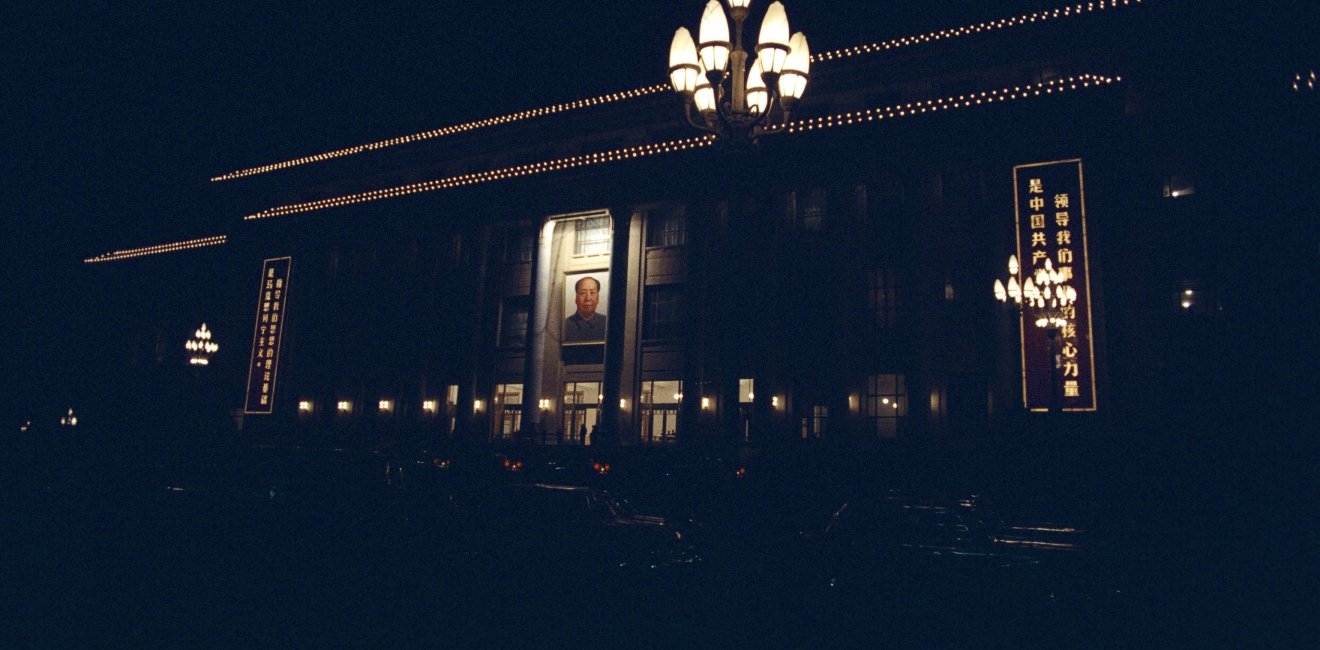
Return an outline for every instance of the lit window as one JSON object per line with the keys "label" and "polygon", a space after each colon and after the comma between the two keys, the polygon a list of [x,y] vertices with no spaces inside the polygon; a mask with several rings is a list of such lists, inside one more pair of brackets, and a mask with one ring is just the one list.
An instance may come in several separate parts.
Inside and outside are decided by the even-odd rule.
{"label": "lit window", "polygon": [[352,405],[351,401],[345,400],[341,400],[337,402],[337,411],[344,414],[351,413],[352,409]]}
{"label": "lit window", "polygon": [[495,433],[498,438],[512,439],[521,426],[523,384],[497,384],[493,401],[493,418],[496,429]]}
{"label": "lit window", "polygon": [[868,377],[867,393],[864,406],[869,431],[881,438],[895,438],[897,434],[898,419],[906,415],[905,379],[903,375],[881,374]]}
{"label": "lit window", "polygon": [[394,405],[393,400],[383,399],[378,402],[378,408],[381,413],[388,413],[393,411]]}
{"label": "lit window", "polygon": [[574,255],[589,255],[608,254],[610,250],[610,217],[595,217],[594,218],[582,219],[575,222],[575,242]]}
{"label": "lit window", "polygon": [[564,382],[561,415],[561,424],[564,442],[582,444],[590,442],[586,436],[599,423],[602,400],[602,384],[598,382],[570,382]]}
{"label": "lit window", "polygon": [[754,398],[754,380],[750,378],[739,379],[739,402],[744,404],[753,402]]}
{"label": "lit window", "polygon": [[423,400],[423,411],[428,414],[433,414],[437,413],[438,409],[438,405],[437,401],[432,399],[433,400]]}
{"label": "lit window", "polygon": [[309,400],[302,400],[298,402],[298,412],[306,414],[313,412],[313,402]]}
{"label": "lit window", "polygon": [[642,426],[641,435],[643,443],[654,444],[673,444],[676,440],[677,422],[679,414],[682,391],[682,382],[677,380],[642,381],[640,400],[641,420]]}

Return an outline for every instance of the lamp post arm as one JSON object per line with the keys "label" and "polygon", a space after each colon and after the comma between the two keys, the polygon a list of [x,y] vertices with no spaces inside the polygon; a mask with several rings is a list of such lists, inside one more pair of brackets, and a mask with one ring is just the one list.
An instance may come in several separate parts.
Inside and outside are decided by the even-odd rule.
{"label": "lamp post arm", "polygon": [[716,135],[721,133],[717,130],[712,128],[706,124],[696,122],[692,117],[692,102],[685,102],[685,115],[686,119],[690,125],[702,131]]}

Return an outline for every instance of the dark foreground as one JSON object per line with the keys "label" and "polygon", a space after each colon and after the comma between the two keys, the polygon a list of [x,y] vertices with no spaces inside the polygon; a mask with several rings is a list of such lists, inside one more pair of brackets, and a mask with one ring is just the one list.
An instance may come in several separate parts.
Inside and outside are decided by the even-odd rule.
{"label": "dark foreground", "polygon": [[742,646],[765,647],[1275,647],[1302,644],[1311,632],[1294,615],[1314,604],[1313,513],[1245,492],[1227,479],[1251,463],[1181,448],[1072,448],[986,455],[906,449],[844,454],[802,448],[755,455],[702,452],[599,453],[584,449],[465,451],[455,449],[378,453],[230,448],[174,455],[79,445],[39,448],[6,446],[1,556],[4,647],[379,647]]}

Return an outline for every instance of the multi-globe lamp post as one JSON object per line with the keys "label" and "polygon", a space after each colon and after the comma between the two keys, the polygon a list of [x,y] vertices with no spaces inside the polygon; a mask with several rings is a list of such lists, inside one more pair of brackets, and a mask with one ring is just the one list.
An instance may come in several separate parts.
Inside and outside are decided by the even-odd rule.
{"label": "multi-globe lamp post", "polygon": [[1026,327],[1028,319],[1036,327],[1044,329],[1047,336],[1051,394],[1050,411],[1060,411],[1061,401],[1059,381],[1062,364],[1062,355],[1059,345],[1059,333],[1070,321],[1069,315],[1077,299],[1077,290],[1068,282],[1072,279],[1064,273],[1055,269],[1048,257],[1043,264],[1024,276],[1016,255],[1011,255],[1008,261],[1008,280],[996,279],[994,285],[995,298],[1002,303],[1011,303],[1019,312],[1028,315],[1021,326]]}
{"label": "multi-globe lamp post", "polygon": [[[777,0],[767,7],[759,32],[755,61],[748,67],[749,54],[743,47],[742,33],[752,0],[727,0],[729,15],[718,0],[710,0],[705,7],[695,42],[687,28],[680,26],[670,44],[669,67],[671,86],[685,98],[685,111],[688,122],[699,129],[715,135],[728,147],[747,148],[755,145],[760,136],[784,131],[788,127],[790,111],[803,94],[809,80],[810,52],[805,35],[801,31],[791,35],[785,7]],[[693,107],[702,119],[693,119]],[[729,14],[734,22],[730,31]]]}
{"label": "multi-globe lamp post", "polygon": [[218,351],[219,345],[212,340],[212,333],[204,322],[194,333],[194,337],[185,343],[185,348],[188,353],[190,365],[199,366],[209,365],[209,359]]}

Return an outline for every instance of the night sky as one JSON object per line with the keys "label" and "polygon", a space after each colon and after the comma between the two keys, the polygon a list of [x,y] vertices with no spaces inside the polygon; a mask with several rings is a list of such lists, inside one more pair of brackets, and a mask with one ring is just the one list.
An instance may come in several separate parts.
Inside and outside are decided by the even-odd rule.
{"label": "night sky", "polygon": [[[80,260],[109,250],[157,244],[226,232],[241,215],[223,213],[209,202],[212,175],[467,121],[666,81],[668,43],[678,25],[695,31],[704,5],[700,0],[654,2],[548,1],[517,3],[382,1],[369,3],[45,2],[6,8],[5,107],[5,259],[2,285],[7,330],[4,376],[31,376],[33,362],[51,366],[67,328],[96,326],[78,319],[78,291],[89,270]],[[805,30],[816,52],[1063,5],[1060,1],[791,0],[785,3],[793,30]],[[746,36],[753,43],[766,2],[754,2]]]}

